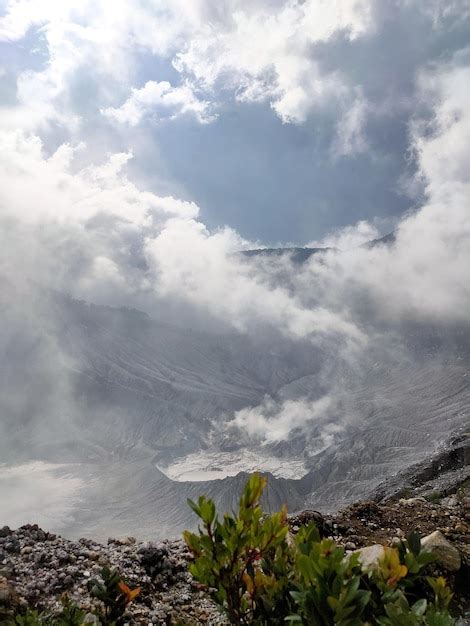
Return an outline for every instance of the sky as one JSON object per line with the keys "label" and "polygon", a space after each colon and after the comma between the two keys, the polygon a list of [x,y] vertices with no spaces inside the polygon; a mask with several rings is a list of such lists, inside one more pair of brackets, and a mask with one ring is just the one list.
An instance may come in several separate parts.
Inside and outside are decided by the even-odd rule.
{"label": "sky", "polygon": [[247,240],[267,245],[303,245],[320,240],[333,231],[366,219],[383,234],[393,230],[402,215],[420,205],[426,188],[416,175],[420,168],[411,142],[414,126],[433,116],[433,102],[423,96],[423,77],[438,75],[445,66],[467,65],[470,36],[470,4],[468,0],[289,0],[190,0],[119,0],[115,2],[75,0],[13,0],[0,2],[0,131],[41,143],[42,157],[47,159],[62,145],[72,152],[71,169],[98,168],[113,154],[126,154],[125,173],[138,190],[197,204],[200,221],[211,230],[229,226]]}
{"label": "sky", "polygon": [[[95,304],[132,307],[164,321],[205,330],[272,337],[274,341],[308,342],[351,363],[401,351],[408,339],[400,334],[403,323],[420,324],[422,328],[469,328],[470,316],[470,0],[53,0],[0,0],[0,366],[8,376],[0,377],[0,414],[12,423],[31,414],[38,397],[44,404],[43,414],[55,419],[73,409],[70,372],[74,367],[58,339],[63,324],[46,298],[57,291]],[[289,435],[289,425],[336,410],[333,398],[278,405],[269,398],[259,407],[234,415],[234,424],[251,435],[259,431],[270,442]],[[298,267],[287,257],[245,259],[239,251],[276,245],[307,245],[331,249]],[[396,234],[393,245],[362,246],[392,231]]]}
{"label": "sky", "polygon": [[[2,3],[0,22],[0,217],[0,273],[16,285],[17,297],[12,310],[22,309],[34,284],[100,304],[133,306],[152,313],[210,318],[247,333],[266,324],[286,336],[297,338],[334,332],[358,343],[367,335],[354,307],[372,302],[381,316],[464,319],[468,312],[470,295],[466,271],[470,262],[469,222],[470,50],[470,0],[249,0],[140,0],[95,1],[10,0]],[[295,272],[295,285],[282,283],[280,266],[243,263],[234,252],[268,245],[308,245],[334,247],[345,253],[311,261]],[[398,237],[393,249],[365,250],[360,245],[393,230]]]}

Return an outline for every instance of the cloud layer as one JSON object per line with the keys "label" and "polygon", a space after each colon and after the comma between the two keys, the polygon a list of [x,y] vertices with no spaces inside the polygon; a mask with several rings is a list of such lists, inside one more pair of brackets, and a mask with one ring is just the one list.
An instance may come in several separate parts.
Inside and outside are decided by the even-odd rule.
{"label": "cloud layer", "polygon": [[139,189],[124,172],[132,153],[111,153],[105,162],[79,167],[75,162],[87,146],[63,144],[48,156],[39,137],[21,130],[1,132],[2,222],[10,240],[16,235],[20,241],[4,248],[1,263],[6,270],[16,264],[19,250],[24,271],[52,287],[91,299],[113,292],[123,301],[144,292],[156,300],[168,298],[182,301],[242,331],[252,331],[265,324],[293,338],[335,335],[360,344],[367,338],[354,304],[361,299],[373,303],[377,316],[398,319],[402,316],[419,315],[435,319],[466,320],[470,299],[466,270],[470,257],[468,138],[470,134],[468,81],[470,70],[466,65],[445,64],[422,72],[418,80],[423,98],[432,103],[432,116],[415,120],[410,130],[410,148],[416,155],[419,166],[417,175],[424,185],[427,201],[397,225],[395,245],[370,248],[361,245],[379,235],[375,226],[364,221],[330,235],[313,245],[334,248],[325,255],[316,256],[290,276],[288,285],[278,280],[279,272],[290,270],[288,257],[271,264],[248,263],[235,252],[258,244],[245,240],[230,227],[211,230],[199,219],[199,208],[195,203]]}
{"label": "cloud layer", "polygon": [[[93,64],[120,83],[135,63],[135,46],[147,47],[155,54],[172,57],[174,67],[183,78],[182,86],[172,87],[165,82],[148,81],[143,88],[133,88],[120,114],[113,113],[116,120],[137,123],[140,111],[151,104],[197,110],[199,122],[208,122],[211,118],[206,110],[209,103],[196,99],[188,79],[213,95],[216,84],[233,91],[237,99],[247,102],[268,100],[283,122],[303,122],[311,109],[326,98],[342,96],[350,88],[339,73],[323,74],[311,54],[312,46],[341,34],[352,40],[365,35],[374,27],[374,0],[341,0],[333,4],[323,0],[277,3],[268,0],[250,3],[233,0],[221,10],[210,2],[195,2],[190,9],[181,2],[158,2],[151,6],[118,2],[111,8],[104,3],[79,2],[68,0],[58,10],[54,2],[46,2],[37,7],[29,0],[8,3],[5,15],[0,24],[0,38],[9,41],[21,40],[32,26],[42,26],[51,57],[47,67],[38,72],[26,72],[21,75],[20,98],[25,107],[34,108],[38,123],[59,116],[67,86],[81,67],[92,69]],[[28,100],[34,89],[36,96],[34,106]],[[109,116],[113,108],[104,110]]]}
{"label": "cloud layer", "polygon": [[150,80],[140,89],[132,89],[132,94],[121,107],[117,108],[110,107],[102,111],[108,117],[120,123],[126,123],[135,127],[144,117],[150,115],[158,119],[174,119],[181,115],[191,114],[201,123],[209,123],[215,119],[215,115],[211,111],[211,106],[209,102],[199,99],[190,84],[186,83],[178,87],[174,87],[167,81],[156,82]]}
{"label": "cloud layer", "polygon": [[421,182],[409,183],[417,168],[416,153],[407,151],[409,122],[430,108],[420,97],[419,74],[432,64],[450,61],[467,43],[470,21],[465,1],[424,3],[401,0],[383,4],[374,0],[308,1],[284,0],[231,0],[222,7],[211,1],[183,2],[85,2],[66,0],[62,3],[7,0],[0,21],[0,43],[6,59],[0,75],[2,86],[0,126],[39,136],[48,156],[62,143],[87,144],[79,159],[84,165],[105,161],[107,153],[132,151],[134,159],[129,168],[145,188],[151,188],[160,196],[182,197],[199,203],[208,227],[231,225],[246,238],[276,241],[318,239],[328,230],[378,216],[391,222],[415,201],[406,194],[423,192]]}
{"label": "cloud layer", "polygon": [[[10,46],[34,32],[38,49],[48,53],[32,67],[17,70],[14,100],[3,103],[0,130],[0,265],[2,279],[22,284],[22,289],[5,291],[6,312],[28,307],[28,285],[40,285],[95,302],[142,307],[156,315],[169,306],[176,324],[180,308],[211,325],[250,334],[270,333],[275,337],[325,346],[349,360],[366,349],[376,336],[407,321],[443,324],[468,324],[470,308],[470,89],[470,55],[468,49],[450,50],[439,62],[424,60],[411,78],[413,101],[393,99],[385,88],[375,97],[376,83],[370,84],[345,62],[329,64],[326,53],[345,48],[359,54],[397,13],[411,11],[438,31],[466,15],[464,3],[392,3],[388,13],[372,0],[281,2],[270,0],[247,3],[236,0],[223,7],[210,2],[158,2],[151,6],[129,3],[41,3],[22,0],[8,3],[0,25],[0,38]],[[209,225],[199,204],[190,197],[182,180],[169,191],[163,159],[133,168],[133,150],[119,147],[131,135],[140,148],[153,141],[145,134],[145,124],[156,120],[168,128],[182,123],[187,138],[199,127],[217,127],[227,114],[228,101],[242,108],[267,104],[280,126],[292,125],[299,134],[320,109],[331,132],[325,151],[329,159],[367,158],[380,162],[388,160],[374,146],[373,123],[381,127],[392,110],[407,111],[405,129],[407,157],[414,166],[400,177],[401,188],[412,193],[413,210],[393,220],[396,237],[393,245],[364,246],[367,241],[378,238],[380,221],[362,219],[351,226],[335,229],[323,238],[313,233],[314,245],[331,248],[299,267],[287,257],[246,259],[238,252],[264,244],[249,239],[223,220]],[[328,410],[330,399],[265,405],[237,413],[234,425],[273,444]],[[151,77],[138,53],[144,49],[154,62],[165,60],[163,75]],[[225,157],[224,135],[217,151],[221,162]],[[212,176],[213,184],[225,188],[223,177]],[[83,102],[82,85],[87,85],[87,103]],[[160,157],[158,141],[151,154]],[[51,336],[42,325],[38,332]]]}

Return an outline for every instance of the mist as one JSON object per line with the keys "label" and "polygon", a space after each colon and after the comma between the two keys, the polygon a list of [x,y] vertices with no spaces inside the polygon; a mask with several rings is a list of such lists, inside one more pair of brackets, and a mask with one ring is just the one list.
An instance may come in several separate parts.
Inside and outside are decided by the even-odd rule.
{"label": "mist", "polygon": [[[65,46],[74,16],[72,3],[25,19],[19,4],[8,3],[0,32],[5,42],[17,42],[42,24],[49,63],[17,71],[14,103],[4,103],[0,135],[0,459],[4,494],[9,493],[11,523],[25,522],[35,509],[51,507],[51,524],[70,532],[102,533],[110,520],[120,529],[121,512],[87,513],[108,489],[112,501],[117,474],[135,499],[170,493],[158,532],[164,533],[173,514],[184,525],[184,496],[193,480],[213,480],[256,468],[293,481],[313,475],[314,467],[341,467],[347,442],[360,440],[354,468],[367,464],[366,437],[383,423],[395,429],[376,445],[397,450],[386,471],[393,472],[433,450],[445,435],[427,424],[426,415],[453,389],[459,399],[447,407],[448,433],[466,423],[470,318],[470,64],[467,49],[445,45],[446,55],[416,64],[406,97],[388,110],[407,110],[404,148],[409,162],[394,182],[396,195],[406,199],[408,210],[370,218],[355,209],[328,225],[308,230],[303,241],[316,251],[300,263],[288,250],[272,255],[268,249],[297,245],[288,236],[279,244],[221,218],[216,223],[209,207],[193,198],[183,180],[171,180],[170,166],[156,147],[152,177],[140,154],[153,140],[141,127],[152,119],[159,133],[177,123],[216,128],[224,117],[224,96],[232,89],[234,106],[266,107],[284,133],[300,133],[303,125],[328,129],[328,139],[314,145],[332,165],[332,185],[342,185],[338,163],[354,159],[386,162],[368,125],[383,115],[383,104],[372,100],[367,83],[354,85],[347,69],[327,71],[321,47],[370,45],[389,18],[374,2],[342,3],[341,19],[315,12],[313,2],[281,7],[271,21],[262,2],[250,9],[239,2],[232,21],[205,2],[183,15],[178,2],[158,26],[162,38],[154,42],[143,8],[126,27],[126,9],[116,22],[89,7],[70,47]],[[106,23],[113,53],[99,62],[107,86],[96,90],[99,105],[80,104],[72,81],[93,66],[104,48],[81,30]],[[137,88],[138,46],[147,46],[153,56],[171,61],[166,71],[173,81],[149,79]],[[447,37],[456,16],[436,3],[433,10],[418,12],[417,28],[430,23]],[[263,50],[247,48],[245,57],[236,52],[267,22],[275,33]],[[224,36],[206,47],[201,32],[208,16],[226,25]],[[311,205],[308,194],[303,198],[306,224],[312,212],[325,213],[320,196]],[[11,484],[24,474],[34,476],[33,494]],[[269,225],[282,209],[272,205],[260,220]],[[133,32],[137,48],[119,43],[126,28]],[[358,468],[355,482],[341,497],[365,488]],[[418,432],[409,447],[400,432]],[[395,3],[406,19],[411,3]],[[290,49],[292,31],[298,33],[298,48]],[[220,174],[212,172],[213,187],[223,184]],[[123,58],[122,76],[116,76],[115,62]],[[242,253],[256,248],[266,252],[251,256]],[[182,85],[174,86],[174,73],[182,77]],[[327,120],[328,110],[334,111],[335,123]],[[142,534],[150,528],[144,514]],[[109,98],[114,85],[120,98]],[[74,53],[82,46],[83,61]]]}

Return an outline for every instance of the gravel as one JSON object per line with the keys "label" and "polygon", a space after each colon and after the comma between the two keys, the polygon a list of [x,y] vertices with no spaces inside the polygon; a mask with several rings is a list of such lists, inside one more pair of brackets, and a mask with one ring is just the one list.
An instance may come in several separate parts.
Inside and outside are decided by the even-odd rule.
{"label": "gravel", "polygon": [[12,531],[6,527],[0,529],[0,601],[13,607],[28,606],[59,613],[62,607],[61,598],[64,593],[87,611],[92,611],[98,602],[90,596],[87,585],[90,578],[98,577],[104,564],[118,569],[123,579],[131,588],[140,587],[142,592],[127,609],[127,622],[130,626],[139,624],[154,625],[179,623],[217,625],[226,623],[225,619],[205,593],[198,588],[187,568],[191,556],[183,541],[137,542],[131,537],[109,539],[107,545],[102,545],[90,539],[71,541],[45,531],[34,525],[26,525]]}

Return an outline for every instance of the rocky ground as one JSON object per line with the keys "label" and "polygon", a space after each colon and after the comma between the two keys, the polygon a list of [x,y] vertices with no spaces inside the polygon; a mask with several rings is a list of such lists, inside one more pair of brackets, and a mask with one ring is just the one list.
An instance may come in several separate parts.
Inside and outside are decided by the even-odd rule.
{"label": "rocky ground", "polygon": [[[224,624],[224,618],[192,578],[187,569],[190,554],[182,541],[136,542],[132,537],[109,539],[105,546],[88,539],[69,541],[30,524],[14,531],[6,527],[0,529],[0,625],[6,612],[22,605],[55,611],[61,608],[60,599],[64,593],[86,610],[92,610],[94,605],[88,589],[88,581],[99,574],[104,564],[118,569],[130,588],[141,587],[141,592],[128,609],[129,625],[176,624]],[[392,545],[413,530],[418,530],[423,537],[429,535],[427,548],[433,550],[438,560],[437,566],[450,582],[455,593],[454,610],[464,618],[460,623],[470,623],[470,480],[457,485],[450,495],[433,492],[431,496],[394,497],[384,502],[364,501],[355,504],[332,516],[324,516],[311,510],[290,517],[291,532],[296,533],[301,525],[314,519],[323,535],[332,537],[349,552],[368,546],[384,544]]]}
{"label": "rocky ground", "polygon": [[[130,588],[141,586],[141,593],[129,609],[129,624],[224,624],[223,618],[205,594],[192,579],[187,570],[190,555],[182,541],[167,541],[156,543],[137,543],[133,538],[111,539],[104,546],[86,538],[74,542],[46,532],[35,526],[28,525],[13,531],[6,527],[0,530],[0,603],[15,605],[27,605],[45,609],[60,610],[60,597],[66,593],[81,606],[91,610],[94,602],[88,591],[87,581],[99,574],[103,565],[108,564],[118,569]],[[464,488],[461,493],[434,503],[418,497],[380,504],[370,501],[356,503],[334,516],[322,516],[315,512],[306,511],[289,519],[293,534],[302,525],[314,518],[324,534],[333,537],[349,551],[376,544],[393,544],[415,528],[424,536],[436,532],[444,548],[440,555],[440,566],[456,591],[456,608],[461,615],[470,614],[470,496]],[[447,549],[447,560],[442,556]]]}
{"label": "rocky ground", "polygon": [[61,611],[61,598],[64,593],[81,607],[91,611],[96,601],[89,595],[88,582],[94,577],[99,577],[102,566],[107,565],[118,569],[124,581],[132,588],[141,587],[141,593],[128,609],[129,624],[223,624],[222,616],[204,593],[198,589],[187,569],[187,565],[190,555],[183,541],[166,541],[155,543],[139,543],[130,537],[119,539],[109,539],[107,545],[101,545],[89,539],[70,541],[46,532],[34,525],[27,525],[13,531],[6,527],[0,530],[0,607],[2,600],[11,607],[28,606],[44,610]]}

